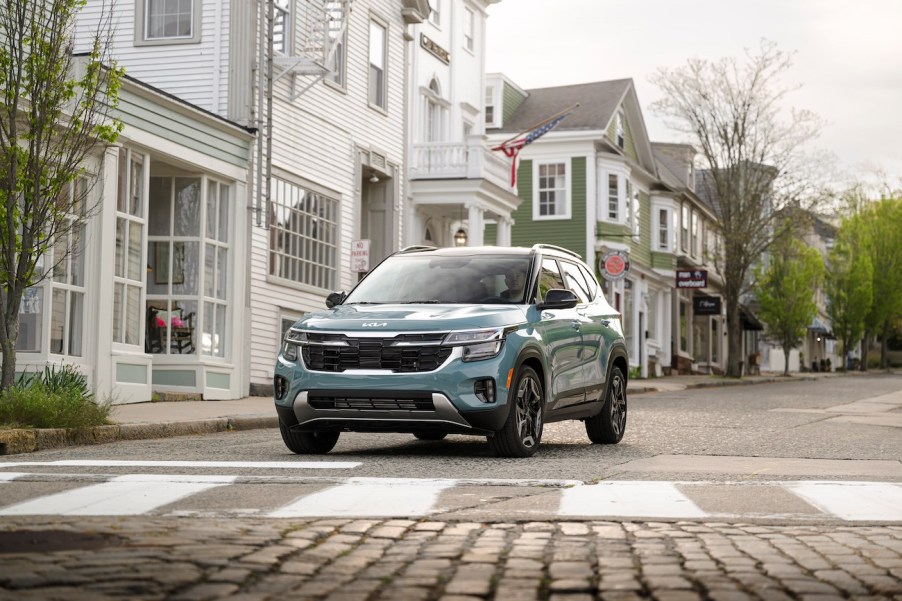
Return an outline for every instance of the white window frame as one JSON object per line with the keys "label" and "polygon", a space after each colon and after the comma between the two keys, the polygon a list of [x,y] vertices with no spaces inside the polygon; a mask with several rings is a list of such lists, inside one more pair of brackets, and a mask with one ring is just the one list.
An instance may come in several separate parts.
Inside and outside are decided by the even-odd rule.
{"label": "white window frame", "polygon": [[[570,219],[572,211],[570,178],[571,166],[569,159],[549,160],[533,160],[533,200],[532,204],[534,221]],[[562,187],[548,188],[544,191],[553,191],[555,195],[554,205],[556,210],[552,215],[541,215],[541,192],[540,185],[542,168],[546,168],[552,166],[563,166],[564,171],[563,175],[564,183]],[[564,197],[558,199],[558,192]],[[563,202],[563,206],[558,205],[559,200]]]}
{"label": "white window frame", "polygon": [[191,33],[186,36],[160,37],[149,37],[147,29],[150,21],[148,14],[151,8],[152,3],[160,0],[136,0],[135,13],[135,34],[134,45],[141,46],[185,44],[193,44],[201,42],[201,18],[202,0],[184,0],[192,3],[191,10]]}
{"label": "white window frame", "polygon": [[429,23],[436,27],[440,29],[441,25],[441,9],[442,0],[429,0],[430,10],[428,18]]}
{"label": "white window frame", "polygon": [[[270,224],[267,273],[269,278],[282,284],[299,288],[330,292],[337,288],[339,279],[341,233],[340,219],[341,196],[282,176],[273,176],[272,181],[273,216],[282,215],[297,224],[298,228],[283,227],[275,222]],[[294,210],[309,195],[313,195],[315,214],[304,207]],[[278,248],[273,248],[273,242],[283,240],[283,244]],[[321,229],[326,235],[320,238]],[[311,232],[312,226],[316,226],[316,231]]]}
{"label": "white window frame", "polygon": [[[651,239],[653,240],[652,247],[655,252],[672,252],[674,248],[673,208],[654,203],[653,208],[653,217],[651,225]],[[662,245],[661,235],[663,231],[664,235],[664,242]]]}
{"label": "white window frame", "polygon": [[485,89],[485,108],[484,106],[485,124],[486,127],[499,127],[498,118],[499,110],[498,112],[497,91],[496,86],[488,85]]}
{"label": "white window frame", "polygon": [[[273,30],[273,49],[274,53],[284,56],[291,56],[293,47],[294,29],[294,19],[293,0],[273,0],[274,21]],[[280,18],[282,27],[281,36],[281,47],[277,46],[276,39],[278,32]]]}
{"label": "white window frame", "polygon": [[[388,55],[387,48],[389,28],[387,23],[371,15],[369,27],[368,64],[368,103],[370,107],[387,113],[387,61]],[[381,49],[377,46],[378,40],[374,39],[374,33],[377,29],[382,31]],[[376,69],[381,77],[380,82],[374,82],[374,78]],[[381,82],[380,89],[373,88]],[[374,63],[377,58],[381,65]]]}
{"label": "white window frame", "polygon": [[[143,300],[147,275],[146,267],[147,209],[147,191],[149,180],[149,156],[124,147],[119,152],[118,192],[116,217],[117,223],[117,244],[120,231],[122,235],[121,252],[115,255],[114,278],[113,323],[110,332],[113,344],[128,347],[138,347],[143,343],[145,332],[145,312]],[[141,228],[137,257],[132,257],[130,243],[133,228]],[[128,267],[137,259],[138,273],[129,273]],[[129,334],[130,327],[137,336],[131,340]]]}
{"label": "white window frame", "polygon": [[689,253],[689,237],[690,227],[689,223],[690,215],[690,210],[687,204],[683,203],[680,208],[680,251],[684,253]]}
{"label": "white window frame", "polygon": [[619,109],[616,116],[615,125],[615,143],[619,148],[624,149],[625,147],[625,117],[623,109]]}
{"label": "white window frame", "polygon": [[330,17],[328,34],[332,45],[337,47],[333,53],[332,65],[326,65],[332,68],[332,72],[327,74],[324,81],[329,85],[345,92],[347,83],[347,42],[348,36],[347,27],[342,27],[342,3],[337,1],[328,1],[326,5],[326,12]]}
{"label": "white window frame", "polygon": [[[58,235],[48,249],[50,272],[44,295],[44,300],[49,326],[46,339],[48,354],[80,358],[86,355],[87,333],[85,329],[85,318],[87,294],[87,221],[90,183],[86,177],[81,176],[68,184],[65,194],[69,195],[70,203],[78,212],[66,214],[65,231]],[[64,296],[61,323],[56,320],[58,293]],[[54,346],[56,326],[61,326],[58,351]],[[80,316],[73,313],[73,302],[77,297],[80,301]],[[62,249],[62,257],[55,256],[58,249]],[[81,200],[76,207],[74,203],[73,198]],[[73,342],[73,333],[77,334],[77,341]]]}
{"label": "white window frame", "polygon": [[607,172],[605,192],[606,203],[605,220],[616,223],[621,222],[621,194],[620,175],[612,172]]}
{"label": "white window frame", "polygon": [[465,6],[464,13],[464,22],[463,31],[464,43],[463,45],[464,49],[472,53],[475,53],[475,12],[470,8]]}
{"label": "white window frame", "polygon": [[437,78],[432,78],[429,88],[422,88],[423,102],[423,142],[440,142],[447,140],[448,122],[448,117],[450,109],[450,102],[441,97],[441,87]]}
{"label": "white window frame", "polygon": [[700,225],[699,212],[694,208],[691,212],[690,231],[690,252],[692,257],[697,257],[699,253]]}

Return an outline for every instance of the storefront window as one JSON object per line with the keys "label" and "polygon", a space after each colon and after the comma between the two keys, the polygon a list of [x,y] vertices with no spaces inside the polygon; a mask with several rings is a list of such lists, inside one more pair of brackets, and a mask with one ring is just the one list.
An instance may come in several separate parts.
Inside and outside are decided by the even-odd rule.
{"label": "storefront window", "polygon": [[144,155],[124,148],[120,153],[117,210],[116,243],[112,334],[114,342],[132,345],[140,345],[141,312],[140,299],[147,271],[143,256],[145,224],[145,180]]}
{"label": "storefront window", "polygon": [[86,237],[85,210],[88,193],[87,181],[83,178],[79,178],[62,193],[69,196],[65,201],[75,211],[66,217],[66,223],[63,229],[56,237],[49,256],[51,268],[50,341],[50,353],[79,357],[83,355],[83,337],[85,278],[85,241]]}

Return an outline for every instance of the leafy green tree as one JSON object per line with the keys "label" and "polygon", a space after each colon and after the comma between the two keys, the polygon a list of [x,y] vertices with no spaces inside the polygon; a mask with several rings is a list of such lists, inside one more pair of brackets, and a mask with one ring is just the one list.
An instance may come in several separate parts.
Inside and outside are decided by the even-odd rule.
{"label": "leafy green tree", "polygon": [[773,43],[763,42],[758,53],[748,52],[744,59],[726,58],[716,61],[692,59],[678,69],[659,69],[651,79],[663,92],[663,98],[652,105],[653,110],[664,117],[671,128],[686,135],[699,152],[700,165],[709,175],[705,194],[712,203],[717,219],[715,226],[722,241],[722,250],[713,260],[724,281],[721,287],[727,314],[728,350],[726,376],[741,377],[742,341],[740,299],[750,290],[752,269],[773,243],[777,224],[782,221],[784,210],[813,209],[823,197],[814,190],[815,169],[829,163],[824,156],[814,161],[802,148],[819,133],[823,123],[814,113],[802,110],[784,110],[783,104],[792,88],[781,83],[781,78],[791,66],[792,55],[781,51]]}
{"label": "leafy green tree", "polygon": [[[867,330],[880,336],[882,342],[880,366],[884,368],[888,366],[887,342],[894,323],[902,313],[902,199],[897,198],[891,199],[885,198],[865,206],[858,215],[859,220],[856,224],[858,237],[863,251],[868,255],[873,268],[872,273],[873,299],[865,321]],[[867,366],[866,348],[862,363]]]}
{"label": "leafy green tree", "polygon": [[869,255],[862,251],[855,238],[855,217],[842,221],[835,244],[829,255],[826,276],[827,313],[832,323],[833,332],[841,342],[845,363],[852,348],[861,340],[865,330],[865,319],[873,302],[873,269]]}
{"label": "leafy green tree", "polygon": [[104,11],[85,53],[77,58],[73,52],[76,15],[85,4],[84,0],[8,0],[0,6],[0,225],[0,351],[2,355],[1,391],[14,385],[20,308],[26,289],[41,282],[55,267],[46,260],[49,248],[54,247],[53,263],[63,261],[72,248],[67,242],[79,233],[95,208],[89,202],[91,186],[72,186],[76,179],[85,174],[85,160],[101,144],[115,142],[123,124],[110,116],[117,103],[122,71],[108,61],[111,11]]}
{"label": "leafy green tree", "polygon": [[823,261],[819,251],[804,244],[800,239],[787,234],[780,237],[772,246],[769,264],[756,270],[756,291],[759,304],[759,315],[764,322],[766,335],[780,344],[785,354],[784,375],[789,375],[789,359],[791,350],[801,344],[806,334],[808,326],[817,313],[816,297],[814,293],[823,277],[824,269]]}

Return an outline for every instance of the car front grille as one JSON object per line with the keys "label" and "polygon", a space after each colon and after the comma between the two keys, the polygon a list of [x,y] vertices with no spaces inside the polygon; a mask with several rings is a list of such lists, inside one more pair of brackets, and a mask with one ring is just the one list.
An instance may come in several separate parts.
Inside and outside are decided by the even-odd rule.
{"label": "car front grille", "polygon": [[392,411],[434,411],[435,409],[431,396],[418,394],[409,396],[399,396],[395,398],[374,398],[367,396],[331,396],[311,395],[308,400],[309,406],[314,409],[353,410],[365,411],[369,410]]}
{"label": "car front grille", "polygon": [[384,370],[394,372],[426,372],[435,370],[445,362],[452,352],[452,348],[440,346],[445,334],[404,334],[389,338],[351,337],[341,334],[323,334],[309,333],[307,342],[302,348],[302,354],[305,365],[308,369],[315,371],[340,372],[351,369],[361,369]]}

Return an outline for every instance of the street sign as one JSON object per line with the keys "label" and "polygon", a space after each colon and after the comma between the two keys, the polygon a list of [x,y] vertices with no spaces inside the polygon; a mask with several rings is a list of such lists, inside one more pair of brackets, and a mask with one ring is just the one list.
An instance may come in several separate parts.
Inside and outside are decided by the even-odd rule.
{"label": "street sign", "polygon": [[695,269],[697,270],[676,270],[675,283],[676,288],[681,289],[700,289],[708,287],[708,274],[707,270]]}
{"label": "street sign", "polygon": [[605,280],[612,281],[623,279],[628,274],[630,266],[628,253],[621,251],[610,251],[600,257],[598,267],[600,273]]}
{"label": "street sign", "polygon": [[351,244],[351,271],[361,273],[369,271],[370,259],[370,239],[362,239],[360,240],[353,240]]}

